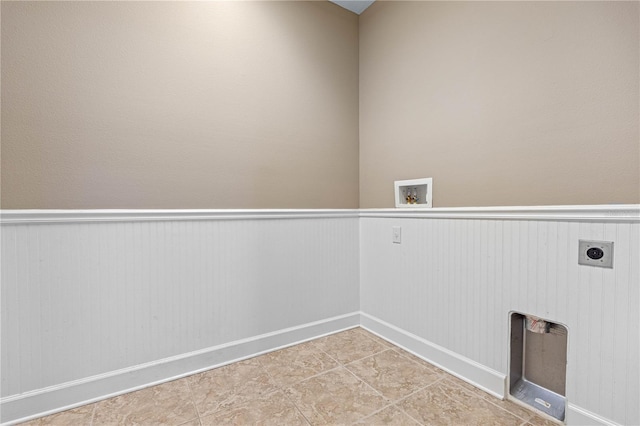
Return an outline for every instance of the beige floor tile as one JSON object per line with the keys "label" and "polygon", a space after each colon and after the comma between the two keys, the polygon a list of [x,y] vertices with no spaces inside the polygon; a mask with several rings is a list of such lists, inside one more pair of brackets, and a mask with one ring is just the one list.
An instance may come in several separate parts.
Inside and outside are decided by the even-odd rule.
{"label": "beige floor tile", "polygon": [[395,347],[394,345],[361,327],[357,327],[357,328],[352,329],[375,341],[386,347],[391,348]]}
{"label": "beige floor tile", "polygon": [[466,414],[468,407],[462,403],[438,392],[435,392],[429,387],[412,395],[397,404],[402,409],[410,416],[423,424],[434,425],[455,425],[462,424]]}
{"label": "beige floor tile", "polygon": [[322,350],[341,363],[344,364],[381,352],[387,349],[388,345],[369,337],[367,332],[359,328],[356,328],[315,340],[313,343]]}
{"label": "beige floor tile", "polygon": [[[443,387],[446,383],[451,386],[456,386],[461,388],[469,394],[482,398],[520,418],[525,421],[531,419],[535,414],[533,411],[507,400],[501,400],[453,376],[448,375],[443,382]],[[460,391],[451,396],[458,396],[458,400],[464,396]]]}
{"label": "beige floor tile", "polygon": [[287,395],[313,425],[342,424],[351,423],[371,414],[390,403],[370,387],[343,368],[329,371],[296,384],[286,390]]}
{"label": "beige floor tile", "polygon": [[223,409],[212,415],[202,418],[201,422],[203,426],[236,425],[305,425],[309,424],[297,408],[284,395],[280,390],[273,393],[265,395],[255,400],[240,404],[228,409]]}
{"label": "beige floor tile", "polygon": [[308,425],[367,424],[415,425],[417,421],[425,425],[497,425],[554,426],[558,424],[508,400],[502,401],[360,328],[356,328],[341,333],[171,382],[25,423],[30,426],[43,425],[61,426],[80,425],[104,425],[169,425],[190,426],[239,424]]}
{"label": "beige floor tile", "polygon": [[482,390],[448,373],[443,373],[444,380],[451,384],[455,385],[464,389],[475,396],[482,398],[494,397]]}
{"label": "beige floor tile", "polygon": [[[535,412],[512,402],[507,400],[501,400],[490,395],[485,397],[486,400],[495,405],[526,421],[529,421],[536,416]],[[544,422],[541,426],[547,426]]]}
{"label": "beige floor tile", "polygon": [[97,403],[94,415],[93,425],[140,425],[144,424],[167,425],[179,425],[198,418],[186,381],[182,379],[105,400]]}
{"label": "beige floor tile", "polygon": [[562,423],[558,422],[544,418],[534,413],[532,417],[528,421],[529,426],[557,426],[561,424]]}
{"label": "beige floor tile", "polygon": [[441,379],[440,375],[434,371],[407,358],[392,350],[387,350],[373,356],[362,359],[346,365],[347,369],[392,401],[400,399],[416,391]]}
{"label": "beige floor tile", "polygon": [[473,392],[459,386],[453,383],[446,379],[444,379],[429,387],[430,391],[438,393],[445,396],[456,400],[464,404],[468,404],[482,398],[479,398],[479,396]]}
{"label": "beige floor tile", "polygon": [[261,364],[270,375],[275,384],[282,387],[288,386],[325,371],[338,367],[339,364],[316,346],[310,343],[306,343],[263,355],[258,358]]}
{"label": "beige floor tile", "polygon": [[517,426],[522,423],[522,419],[502,409],[496,409],[496,406],[491,404],[487,400],[478,399],[475,404],[469,404],[470,409],[465,418],[465,423],[469,425],[487,426],[510,425]]}
{"label": "beige floor tile", "polygon": [[397,352],[401,355],[410,359],[415,362],[416,362],[430,369],[439,374],[444,375],[449,375],[445,371],[422,359],[398,347],[392,346],[392,349]]}
{"label": "beige floor tile", "polygon": [[87,425],[91,424],[96,404],[90,404],[44,417],[20,424],[23,426],[48,426]]}
{"label": "beige floor tile", "polygon": [[406,414],[396,406],[392,405],[375,414],[357,422],[356,425],[383,425],[406,426],[419,426],[420,424]]}
{"label": "beige floor tile", "polygon": [[510,425],[517,426],[523,423],[521,419],[491,404],[484,399],[472,396],[465,403],[442,392],[437,383],[409,397],[398,404],[407,414],[425,424],[434,425],[476,425],[480,426],[501,425]]}
{"label": "beige floor tile", "polygon": [[194,375],[187,378],[198,413],[202,417],[212,414],[221,409],[226,409],[258,398],[266,394],[274,392],[277,388],[266,371],[261,365],[257,358],[239,362]]}

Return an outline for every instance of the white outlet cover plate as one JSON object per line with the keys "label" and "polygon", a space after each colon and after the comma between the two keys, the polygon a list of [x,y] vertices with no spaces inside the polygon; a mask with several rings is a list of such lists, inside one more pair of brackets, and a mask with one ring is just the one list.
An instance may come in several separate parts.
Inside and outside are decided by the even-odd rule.
{"label": "white outlet cover plate", "polygon": [[396,244],[401,244],[401,227],[399,226],[395,226],[393,227],[392,228],[392,242]]}

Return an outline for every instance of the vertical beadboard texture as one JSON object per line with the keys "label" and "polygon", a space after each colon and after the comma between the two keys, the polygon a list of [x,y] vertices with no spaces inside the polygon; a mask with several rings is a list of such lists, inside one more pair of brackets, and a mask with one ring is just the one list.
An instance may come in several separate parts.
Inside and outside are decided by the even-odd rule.
{"label": "vertical beadboard texture", "polygon": [[206,348],[352,312],[359,311],[358,216],[353,217],[272,219],[135,221],[83,223],[2,224],[2,280],[2,397],[10,396]]}
{"label": "vertical beadboard texture", "polygon": [[[508,374],[508,316],[510,311],[519,311],[568,325],[567,397],[569,402],[621,424],[640,424],[638,397],[640,393],[639,350],[640,224],[584,221],[448,219],[420,218],[376,218],[362,217],[360,227],[361,307],[362,311],[504,374]],[[578,239],[614,241],[614,269],[606,269],[577,265]],[[391,244],[391,226],[402,226],[402,244]]]}

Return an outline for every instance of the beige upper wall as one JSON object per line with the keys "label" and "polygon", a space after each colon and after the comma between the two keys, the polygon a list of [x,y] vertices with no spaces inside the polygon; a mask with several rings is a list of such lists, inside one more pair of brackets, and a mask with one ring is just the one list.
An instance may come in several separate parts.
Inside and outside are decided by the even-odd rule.
{"label": "beige upper wall", "polygon": [[393,180],[434,177],[433,207],[463,206],[640,203],[639,70],[639,2],[396,2],[378,1],[360,15],[360,207],[393,207]]}
{"label": "beige upper wall", "polygon": [[[360,45],[358,45],[358,16],[327,2],[2,2],[2,208],[357,208],[359,169],[361,207],[392,207],[394,179],[434,177],[434,206],[640,203],[639,68],[638,2],[377,2],[360,16]],[[360,153],[358,146],[358,98],[360,102]]]}
{"label": "beige upper wall", "polygon": [[358,16],[327,2],[2,2],[2,209],[45,208],[355,208],[358,204]]}

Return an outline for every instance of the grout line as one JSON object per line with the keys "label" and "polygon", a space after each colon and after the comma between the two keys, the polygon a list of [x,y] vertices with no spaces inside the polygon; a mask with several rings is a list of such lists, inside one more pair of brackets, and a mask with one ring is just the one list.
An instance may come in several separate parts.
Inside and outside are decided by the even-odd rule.
{"label": "grout line", "polygon": [[393,400],[393,404],[397,404],[405,400],[422,391],[436,384],[441,382],[444,378],[441,378],[437,380],[412,392],[394,401]]}
{"label": "grout line", "polygon": [[298,406],[285,392],[282,392],[290,403],[292,404],[295,409],[304,419],[307,422],[308,426],[312,426],[312,424],[311,422]]}
{"label": "grout line", "polygon": [[[284,395],[284,396],[293,406],[300,414],[305,420],[308,424],[310,426],[313,424],[311,422],[307,417],[302,411],[291,397],[287,394],[286,389],[296,384],[302,382],[300,381],[296,382],[290,385],[286,388],[278,384],[274,377],[264,365],[260,358],[269,354],[264,354],[256,358],[261,368],[271,379],[274,384],[278,389],[277,391]],[[299,346],[295,345],[291,347]],[[307,379],[301,380],[303,381]]]}
{"label": "grout line", "polygon": [[[339,365],[341,365],[343,364],[328,353],[328,352],[321,348],[318,344],[314,343],[317,340],[323,339],[321,338],[318,339],[315,339],[308,342],[311,343],[312,343],[314,347],[318,350],[322,352],[334,361]],[[324,336],[327,337],[331,337],[329,336]]]}
{"label": "grout line", "polygon": [[345,367],[341,367],[346,371],[352,375],[359,381],[363,383],[370,388],[375,392],[381,396],[385,401],[389,401],[390,404],[394,402],[392,400],[388,398],[375,388],[364,380],[359,377],[354,373]]}
{"label": "grout line", "polygon": [[302,383],[318,377],[327,373],[336,371],[345,367],[341,365],[338,365],[338,366],[318,373],[296,382],[292,384],[287,386],[287,388],[289,388]]}
{"label": "grout line", "polygon": [[97,409],[98,403],[94,403],[94,407],[93,408],[91,417],[89,425],[92,426],[93,426],[94,421],[95,417],[95,414]]}
{"label": "grout line", "polygon": [[[383,346],[384,349],[371,354],[364,357],[349,361],[345,363],[341,362],[333,357],[327,352],[317,345],[316,346],[322,351],[341,365],[344,366],[360,361],[364,359],[369,358],[384,352],[388,350],[393,350],[394,346],[388,347],[372,338],[366,335],[368,332],[360,327],[356,327],[345,331],[358,330],[362,330],[357,332],[363,337],[370,341],[371,341],[379,345]],[[314,342],[312,339],[310,342]],[[335,335],[340,334],[339,332]],[[332,337],[330,336],[324,336],[327,337]]]}
{"label": "grout line", "polygon": [[300,414],[305,420],[308,424],[310,426],[312,425],[312,423],[296,403],[283,389],[281,392],[284,396],[293,406]]}
{"label": "grout line", "polygon": [[[391,404],[396,404],[401,401],[435,384],[440,382],[446,378],[439,372],[433,372],[438,375],[438,379],[427,385],[420,387],[414,391],[402,397],[395,400],[388,399],[393,403]],[[419,366],[425,368],[424,366],[413,360],[404,358],[407,360],[413,362]],[[352,372],[355,376],[361,379],[365,383],[369,384],[365,379],[358,376],[353,372]],[[378,355],[386,351],[386,350],[376,354],[362,359],[369,358],[373,356]],[[388,350],[393,350],[393,348],[389,348]],[[401,356],[403,354],[397,354]],[[347,369],[349,367],[345,366]]]}
{"label": "grout line", "polygon": [[[327,352],[322,349],[321,347],[316,344],[313,343],[314,342],[313,340],[308,343],[312,343],[313,345],[314,348],[322,353],[328,357],[333,361],[340,366],[342,363],[338,360],[336,359]],[[314,352],[313,356],[319,361],[322,362],[322,360],[317,357]],[[325,370],[328,371],[330,370]]]}
{"label": "grout line", "polygon": [[[535,417],[536,413],[529,410],[525,407],[516,404],[516,406],[524,409],[527,413],[529,417],[524,417],[517,414],[504,407],[499,405],[494,401],[502,401],[499,399],[481,390],[476,388],[478,394],[473,393],[473,391],[466,388],[452,381],[448,378],[444,378],[453,386],[455,386],[461,389],[465,392],[471,395],[489,403],[495,407],[508,413],[522,420],[526,423]],[[506,399],[501,402],[506,402],[510,400]]]}
{"label": "grout line", "polygon": [[[465,388],[447,380],[447,376],[442,376],[440,379],[426,386],[421,388],[402,398],[394,402],[395,405],[408,416],[419,423],[422,424],[422,423],[409,414],[398,405],[402,401],[409,398],[417,393],[426,389],[436,384],[441,382],[448,381],[451,386],[453,386],[461,390],[472,398],[489,403],[498,409],[506,412],[512,415],[518,419],[524,421],[518,426],[523,426],[527,424],[531,418],[528,420],[521,417],[512,412],[497,405],[479,395],[475,395]],[[445,397],[450,399],[454,401],[459,404],[466,405],[463,401],[455,397],[445,395]]]}
{"label": "grout line", "polygon": [[417,423],[422,426],[424,426],[424,423],[420,422],[422,421],[419,421],[409,414],[401,407],[396,404],[394,404],[394,408],[395,407],[411,419],[415,421]]}
{"label": "grout line", "polygon": [[492,401],[485,398],[482,398],[486,401],[496,407],[524,421],[524,423],[528,423],[529,421],[535,417],[535,413],[529,413],[530,417],[526,418],[521,417],[521,416],[516,414],[505,408],[499,406]]}
{"label": "grout line", "polygon": [[[461,390],[472,397],[486,402],[490,404],[494,407],[498,409],[506,412],[514,416],[518,419],[523,420],[525,424],[530,421],[535,415],[535,413],[528,413],[530,417],[525,418],[511,411],[506,408],[500,406],[494,402],[497,398],[479,389],[476,390],[482,394],[477,394],[470,390],[448,379],[448,377],[444,377],[443,380],[446,380],[449,385],[457,388]],[[464,402],[457,398],[453,397],[455,399],[459,402]]]}
{"label": "grout line", "polygon": [[410,418],[415,421],[419,424],[424,426],[424,424],[420,421],[412,416],[408,413],[401,407],[398,404],[403,401],[422,391],[444,380],[443,376],[441,378],[437,380],[430,384],[420,388],[409,394],[395,401],[394,401],[393,405],[396,407]]}
{"label": "grout line", "polygon": [[183,377],[185,378],[183,378],[179,380],[184,380],[187,386],[189,393],[191,402],[194,407],[197,416],[197,420],[201,426],[201,420],[200,422],[201,416],[198,407],[195,401],[194,395],[189,382],[188,378],[196,375],[194,373],[194,375]]}
{"label": "grout line", "polygon": [[381,412],[390,407],[393,407],[394,405],[393,403],[389,403],[389,404],[365,416],[359,419],[352,423],[353,424],[360,422],[369,418]]}
{"label": "grout line", "polygon": [[354,360],[347,362],[349,363],[341,364],[345,367],[346,367],[357,362],[358,362],[374,357],[390,350],[392,350],[392,348],[387,348],[384,350],[367,356]]}

